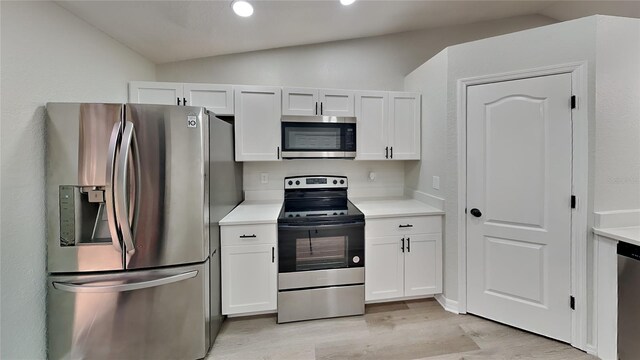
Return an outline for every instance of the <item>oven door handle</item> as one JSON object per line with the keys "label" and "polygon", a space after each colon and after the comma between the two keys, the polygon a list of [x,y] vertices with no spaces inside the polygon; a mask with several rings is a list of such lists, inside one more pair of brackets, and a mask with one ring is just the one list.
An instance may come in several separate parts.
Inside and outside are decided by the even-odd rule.
{"label": "oven door handle", "polygon": [[278,229],[287,230],[296,230],[305,231],[317,229],[328,229],[347,228],[351,228],[360,227],[364,226],[365,222],[353,222],[351,223],[332,224],[324,225],[278,225]]}

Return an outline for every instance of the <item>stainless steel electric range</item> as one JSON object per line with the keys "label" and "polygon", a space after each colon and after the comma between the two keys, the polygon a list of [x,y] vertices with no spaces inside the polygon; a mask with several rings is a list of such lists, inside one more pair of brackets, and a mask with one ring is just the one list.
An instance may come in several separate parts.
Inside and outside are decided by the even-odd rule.
{"label": "stainless steel electric range", "polygon": [[300,176],[285,178],[285,196],[283,209],[278,220],[278,253],[279,257],[278,300],[278,323],[304,320],[364,314],[364,215],[347,198],[348,181],[346,177],[338,176]]}

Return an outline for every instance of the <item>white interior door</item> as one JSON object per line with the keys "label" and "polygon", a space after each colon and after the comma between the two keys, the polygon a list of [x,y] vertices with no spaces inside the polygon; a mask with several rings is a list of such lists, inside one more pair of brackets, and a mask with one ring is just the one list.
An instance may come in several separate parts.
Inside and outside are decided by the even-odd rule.
{"label": "white interior door", "polygon": [[571,231],[571,191],[572,143],[570,99],[571,95],[571,74],[561,74],[541,77],[470,86],[467,95],[467,311],[472,313],[569,343],[571,335],[571,312],[570,305],[571,283]]}

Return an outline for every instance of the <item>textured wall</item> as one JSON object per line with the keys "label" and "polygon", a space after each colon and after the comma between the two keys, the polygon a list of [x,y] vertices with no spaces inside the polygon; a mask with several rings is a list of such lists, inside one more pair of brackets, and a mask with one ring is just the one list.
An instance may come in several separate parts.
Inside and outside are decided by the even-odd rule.
{"label": "textured wall", "polygon": [[1,359],[36,359],[45,357],[45,332],[46,258],[44,206],[44,103],[52,101],[121,102],[126,100],[126,84],[131,79],[154,79],[155,71],[154,65],[52,2],[12,2],[2,1],[0,5],[1,19],[1,168],[1,201],[0,208],[1,224],[0,257],[1,295]]}
{"label": "textured wall", "polygon": [[634,209],[640,209],[640,20],[604,16],[598,17],[596,67],[596,105],[594,211]]}
{"label": "textured wall", "polygon": [[538,15],[530,15],[464,25],[437,28],[389,35],[303,46],[299,46],[212,57],[157,65],[157,80],[162,81],[199,82],[262,85],[279,85],[357,89],[402,90],[404,76],[447,46],[497,35],[554,23],[553,19]]}

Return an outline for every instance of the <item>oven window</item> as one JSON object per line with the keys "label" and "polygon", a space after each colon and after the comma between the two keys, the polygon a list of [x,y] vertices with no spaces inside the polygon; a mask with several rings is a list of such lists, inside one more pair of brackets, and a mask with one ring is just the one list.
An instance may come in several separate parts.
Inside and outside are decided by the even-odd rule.
{"label": "oven window", "polygon": [[341,148],[341,134],[342,130],[340,126],[333,125],[329,124],[324,126],[320,125],[304,126],[308,124],[285,124],[283,133],[284,139],[284,146],[285,150],[331,151],[339,151]]}
{"label": "oven window", "polygon": [[310,237],[296,238],[296,271],[344,268],[348,266],[347,259],[348,245],[348,236],[318,237]]}

